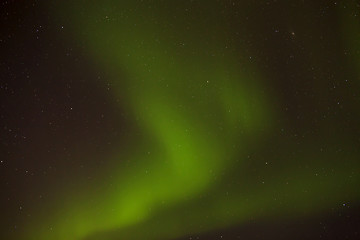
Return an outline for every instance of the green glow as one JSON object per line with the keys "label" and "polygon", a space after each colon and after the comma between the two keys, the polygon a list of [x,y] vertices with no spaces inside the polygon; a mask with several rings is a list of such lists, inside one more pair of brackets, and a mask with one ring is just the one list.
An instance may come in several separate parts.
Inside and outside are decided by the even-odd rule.
{"label": "green glow", "polygon": [[[146,11],[143,5],[137,8],[135,3],[118,3],[114,1],[102,1],[96,4],[89,3],[69,8],[64,1],[58,3],[58,11],[64,11],[72,21],[74,38],[80,38],[94,61],[111,74],[114,87],[112,94],[126,100],[126,109],[144,134],[138,146],[130,150],[119,149],[119,153],[114,155],[111,168],[106,170],[106,175],[113,175],[112,182],[100,182],[92,189],[78,192],[59,191],[58,213],[53,214],[47,213],[32,225],[24,239],[64,239],[71,240],[88,238],[93,239],[115,239],[119,236],[129,239],[161,239],[177,237],[191,233],[229,226],[246,221],[249,217],[264,218],[273,215],[288,215],[321,211],[341,201],[340,194],[344,189],[333,187],[338,179],[345,178],[349,169],[360,165],[349,156],[344,156],[351,161],[351,165],[338,165],[336,157],[328,156],[330,168],[338,167],[334,176],[315,176],[312,170],[322,165],[316,161],[312,150],[298,158],[302,161],[309,161],[310,169],[294,169],[290,166],[283,166],[284,171],[276,174],[270,170],[257,174],[267,179],[263,181],[245,172],[249,163],[247,148],[251,144],[269,138],[279,123],[273,120],[279,117],[276,108],[277,101],[267,89],[266,82],[258,71],[256,65],[237,61],[230,51],[224,50],[222,43],[226,42],[226,35],[213,33],[221,28],[215,26],[207,32],[211,40],[202,43],[202,38],[189,38],[187,33],[176,33],[155,24],[157,17]],[[226,177],[238,173],[239,185],[226,186]],[[354,176],[347,186],[352,191],[357,188],[358,177]],[[283,159],[292,157],[285,147]],[[150,229],[158,235],[147,236]],[[60,200],[63,196],[69,197],[65,203]],[[200,23],[194,23],[197,28],[205,27]],[[218,25],[223,24],[220,17]],[[175,40],[168,37],[176,35]],[[125,158],[130,164],[125,164]],[[289,179],[287,184],[283,179]]]}

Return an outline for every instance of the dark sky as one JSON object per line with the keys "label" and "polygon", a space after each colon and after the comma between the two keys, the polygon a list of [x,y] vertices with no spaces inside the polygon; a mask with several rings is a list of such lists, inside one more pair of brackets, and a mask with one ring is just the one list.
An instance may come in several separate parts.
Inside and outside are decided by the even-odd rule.
{"label": "dark sky", "polygon": [[0,239],[60,239],[74,240],[97,239],[161,239],[166,240],[211,239],[360,239],[360,90],[360,3],[356,1],[229,1],[80,1],[14,1],[1,1],[0,8],[0,225]]}

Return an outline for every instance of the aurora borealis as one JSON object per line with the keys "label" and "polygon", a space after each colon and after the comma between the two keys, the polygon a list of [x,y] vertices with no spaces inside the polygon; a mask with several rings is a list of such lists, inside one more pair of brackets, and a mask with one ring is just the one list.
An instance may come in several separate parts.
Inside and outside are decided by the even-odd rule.
{"label": "aurora borealis", "polygon": [[51,0],[47,1],[7,1],[2,4],[1,13],[1,154],[1,239],[34,240],[104,240],[126,239],[141,240],[227,239],[358,239],[360,224],[360,114],[360,47],[360,4],[355,1],[132,1],[69,1]]}

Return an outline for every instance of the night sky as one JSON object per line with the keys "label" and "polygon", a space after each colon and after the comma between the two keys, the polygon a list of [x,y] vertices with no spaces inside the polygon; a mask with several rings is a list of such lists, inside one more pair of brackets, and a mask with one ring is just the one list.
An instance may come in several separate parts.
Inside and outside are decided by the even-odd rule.
{"label": "night sky", "polygon": [[360,239],[360,2],[351,0],[338,1],[322,0],[268,1],[192,0],[156,1],[118,0],[87,1],[79,0],[9,0],[0,2],[0,240],[168,240],[277,239]]}

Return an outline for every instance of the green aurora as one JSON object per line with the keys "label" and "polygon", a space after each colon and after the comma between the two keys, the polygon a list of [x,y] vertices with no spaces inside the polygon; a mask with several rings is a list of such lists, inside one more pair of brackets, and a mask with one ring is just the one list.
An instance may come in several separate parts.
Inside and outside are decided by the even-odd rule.
{"label": "green aurora", "polygon": [[[46,3],[53,21],[70,31],[66,41],[79,42],[87,56],[98,68],[107,73],[112,97],[132,123],[133,128],[129,134],[128,143],[114,147],[107,166],[99,170],[101,176],[89,185],[75,181],[58,189],[55,199],[40,207],[34,221],[28,222],[22,238],[35,240],[136,239],[172,239],[234,226],[244,223],[252,219],[292,218],[314,216],[342,206],[344,202],[356,202],[360,201],[359,180],[359,146],[347,127],[336,128],[343,123],[337,118],[318,125],[309,121],[301,125],[292,124],[284,113],[282,100],[260,63],[251,58],[259,47],[237,39],[251,32],[246,22],[243,28],[240,20],[236,21],[229,1],[59,1]],[[348,10],[339,8],[339,15],[344,24],[335,31],[344,32],[344,43],[354,50],[359,48],[359,32],[349,16]],[[310,64],[318,64],[318,72],[313,73],[320,79],[324,76],[321,64],[327,56],[321,53],[316,43],[300,37],[300,29],[293,41],[302,41],[306,48],[314,53],[312,59],[302,58]],[[324,99],[318,103],[319,115],[327,110],[325,102],[332,98],[318,85],[314,84],[317,99]],[[248,12],[256,11],[257,4],[239,4],[237,15],[244,15]],[[358,116],[358,104],[346,109],[354,116]],[[355,56],[351,60],[353,65],[359,64],[360,60]],[[314,24],[309,32],[321,27]],[[358,89],[359,81],[353,83]]]}

